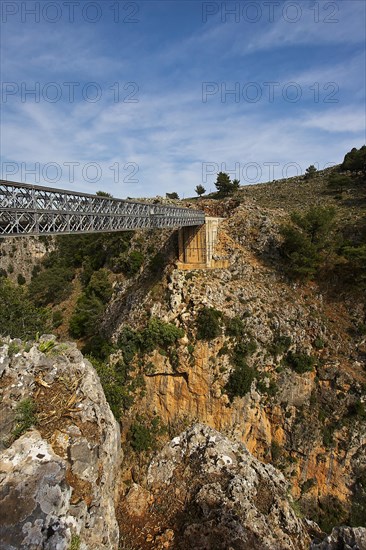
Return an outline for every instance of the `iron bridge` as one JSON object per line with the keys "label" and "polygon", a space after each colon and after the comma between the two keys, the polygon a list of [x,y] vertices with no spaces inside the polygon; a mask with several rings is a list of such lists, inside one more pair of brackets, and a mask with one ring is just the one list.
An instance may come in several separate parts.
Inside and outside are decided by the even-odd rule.
{"label": "iron bridge", "polygon": [[155,204],[125,200],[64,190],[15,182],[0,180],[0,236],[44,235],[127,231],[136,229],[169,228],[174,228],[186,226],[198,226],[205,223],[205,216],[203,211],[169,205]]}

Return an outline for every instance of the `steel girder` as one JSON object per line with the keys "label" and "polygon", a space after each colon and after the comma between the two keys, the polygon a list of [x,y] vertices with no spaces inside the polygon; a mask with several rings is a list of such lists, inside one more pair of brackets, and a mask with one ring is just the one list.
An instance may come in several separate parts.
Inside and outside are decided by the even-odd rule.
{"label": "steel girder", "polygon": [[0,180],[0,236],[12,236],[49,234],[109,232],[132,230],[140,228],[144,229],[159,228],[172,228],[186,226],[197,226],[205,223],[205,216],[202,211],[168,205],[146,203],[105,197],[14,182]]}

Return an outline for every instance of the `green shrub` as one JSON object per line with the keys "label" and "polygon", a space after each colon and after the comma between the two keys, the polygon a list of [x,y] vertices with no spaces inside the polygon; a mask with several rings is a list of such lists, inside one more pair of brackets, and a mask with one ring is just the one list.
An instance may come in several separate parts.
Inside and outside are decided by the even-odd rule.
{"label": "green shrub", "polygon": [[0,334],[23,339],[34,338],[37,332],[42,333],[47,332],[48,326],[48,314],[45,310],[37,308],[28,298],[25,288],[13,285],[8,279],[0,278],[0,309],[1,313],[0,320]]}
{"label": "green shrub", "polygon": [[26,279],[25,278],[22,274],[18,274],[17,279],[18,285],[22,285],[21,286],[25,284],[26,283]]}
{"label": "green shrub", "polygon": [[78,299],[75,309],[70,319],[69,328],[70,335],[75,338],[89,337],[95,334],[99,319],[104,311],[105,307],[99,298],[93,294],[89,295],[84,292]]}
{"label": "green shrub", "polygon": [[245,361],[242,360],[236,364],[235,363],[234,370],[230,373],[228,381],[225,387],[226,392],[232,402],[235,396],[243,397],[250,391],[251,385],[256,375],[256,372],[254,368],[249,367]]}
{"label": "green shrub", "polygon": [[278,390],[278,387],[274,380],[270,379],[268,386],[265,382],[265,379],[258,379],[257,382],[257,389],[261,394],[265,394],[271,397],[275,396]]}
{"label": "green shrub", "polygon": [[81,350],[84,355],[90,355],[99,360],[105,360],[113,353],[114,349],[113,345],[108,340],[103,337],[99,335],[93,335],[85,344]]}
{"label": "green shrub", "polygon": [[357,400],[351,403],[348,408],[348,415],[351,416],[358,417],[361,419],[366,419],[366,411],[365,406],[358,398]]}
{"label": "green shrub", "polygon": [[281,248],[281,252],[286,262],[284,265],[285,270],[290,277],[302,279],[306,279],[311,277],[316,273],[320,260],[316,247],[299,229],[287,226],[280,229],[284,240]]}
{"label": "green shrub", "polygon": [[29,284],[29,296],[38,308],[49,304],[57,304],[63,301],[70,295],[72,288],[71,282],[74,276],[74,270],[69,268],[51,267],[39,273]]}
{"label": "green shrub", "polygon": [[281,252],[285,261],[284,268],[289,276],[295,278],[306,279],[314,276],[322,262],[322,253],[325,248],[329,253],[329,241],[328,236],[331,231],[335,215],[335,208],[323,207],[311,207],[307,212],[303,213],[296,212],[292,214],[291,219],[294,225],[282,226],[281,232],[284,238],[281,248]]}
{"label": "green shrub", "polygon": [[73,534],[71,540],[70,545],[68,550],[79,550],[80,548],[81,540],[79,535]]}
{"label": "green shrub", "polygon": [[328,425],[323,427],[323,443],[326,448],[328,448],[332,446],[333,442],[334,426],[332,425]]}
{"label": "green shrub", "polygon": [[120,362],[114,365],[110,363],[99,360],[89,355],[89,358],[97,372],[107,400],[112,412],[117,420],[119,421],[122,412],[130,407],[133,403],[133,398],[131,386],[130,387],[129,369],[124,363]]}
{"label": "green shrub", "polygon": [[348,271],[347,275],[352,284],[363,285],[363,288],[366,284],[366,243],[360,243],[352,246],[348,245],[341,248],[341,253],[347,262],[345,267]]}
{"label": "green shrub", "polygon": [[211,340],[221,335],[221,331],[222,313],[214,308],[208,307],[204,307],[198,312],[196,321],[197,333],[197,340]]}
{"label": "green shrub", "polygon": [[54,340],[49,340],[45,342],[41,342],[38,347],[39,351],[43,352],[41,353],[46,353],[50,351],[54,348],[56,344]]}
{"label": "green shrub", "polygon": [[152,258],[149,264],[149,266],[151,270],[154,274],[158,274],[159,273],[164,269],[166,261],[166,257],[161,252],[157,252]]}
{"label": "green shrub", "polygon": [[124,360],[127,364],[130,364],[135,356],[139,352],[141,345],[141,335],[126,325],[122,330],[118,338],[117,345],[122,351],[123,356]]}
{"label": "green shrub", "polygon": [[349,176],[338,174],[332,174],[329,179],[328,183],[328,187],[332,190],[342,193],[345,188],[349,187],[352,182],[352,181]]}
{"label": "green shrub", "polygon": [[316,337],[313,343],[314,348],[318,350],[323,349],[325,345],[325,343],[323,339],[319,337]]}
{"label": "green shrub", "polygon": [[153,440],[152,435],[148,427],[139,422],[134,422],[131,426],[129,434],[130,442],[133,449],[138,452],[146,451],[152,448],[153,444]]}
{"label": "green shrub", "polygon": [[248,357],[252,355],[256,350],[257,346],[256,342],[252,339],[248,340],[243,340],[237,343],[237,344],[234,349],[234,362],[235,364],[239,363],[242,357]]}
{"label": "green shrub", "polygon": [[366,172],[366,147],[364,144],[360,149],[354,148],[349,152],[345,156],[344,160],[340,168],[345,171],[361,171]]}
{"label": "green shrub", "polygon": [[141,452],[156,448],[157,440],[157,436],[166,432],[166,427],[162,425],[161,420],[158,416],[153,416],[149,421],[137,415],[136,421],[131,425],[128,436],[132,448],[137,452]]}
{"label": "green shrub", "polygon": [[239,338],[243,335],[245,328],[245,326],[243,322],[239,317],[235,316],[235,317],[227,319],[226,322],[226,333],[227,335],[235,338]]}
{"label": "green shrub", "polygon": [[272,461],[273,463],[277,463],[279,460],[282,454],[283,449],[282,448],[280,444],[275,440],[274,439],[271,443],[271,453]]}
{"label": "green shrub", "polygon": [[313,179],[315,176],[317,172],[317,170],[315,166],[313,165],[311,165],[306,169],[305,174],[305,178],[306,180]]}
{"label": "green shrub", "polygon": [[344,507],[341,501],[336,497],[332,495],[328,495],[320,498],[319,502],[320,506],[320,512],[318,522],[320,527],[324,532],[329,533],[332,531],[333,527],[338,526],[344,524],[347,518],[347,512]]}
{"label": "green shrub", "polygon": [[150,352],[159,347],[161,347],[166,350],[171,346],[176,343],[176,341],[184,336],[184,330],[170,323],[166,323],[155,317],[152,317],[149,321],[147,327],[142,332],[140,340],[141,351]]}
{"label": "green shrub", "polygon": [[285,360],[286,364],[292,368],[296,373],[301,374],[308,372],[313,370],[315,361],[314,358],[304,353],[295,353],[291,351],[287,353]]}
{"label": "green shrub", "polygon": [[61,311],[59,310],[57,310],[53,312],[52,317],[52,324],[54,328],[57,328],[62,325],[63,320],[63,316]]}
{"label": "green shrub", "polygon": [[282,335],[276,335],[274,338],[272,343],[269,349],[269,352],[276,358],[286,353],[291,345],[292,341],[291,337]]}
{"label": "green shrub", "polygon": [[366,527],[366,469],[364,468],[356,472],[356,477],[355,482],[353,488],[352,503],[351,505],[350,516],[348,524],[354,527]]}
{"label": "green shrub", "polygon": [[21,350],[21,346],[16,342],[10,342],[9,346],[8,347],[8,355],[11,356],[16,355]]}
{"label": "green shrub", "polygon": [[132,250],[123,263],[122,269],[127,276],[132,276],[138,273],[142,265],[143,265],[144,257],[141,251],[137,250]]}
{"label": "green shrub", "polygon": [[100,269],[92,274],[89,281],[88,285],[86,286],[85,293],[89,296],[94,296],[98,298],[102,303],[102,304],[106,304],[110,299],[112,295],[112,286],[109,280],[108,273],[106,269]]}
{"label": "green shrub", "polygon": [[187,349],[188,353],[192,355],[193,354],[195,349],[194,345],[190,343],[189,345],[188,343]]}
{"label": "green shrub", "polygon": [[220,349],[218,353],[218,355],[219,357],[224,355],[228,355],[229,353],[229,348],[227,344],[224,344]]}
{"label": "green shrub", "polygon": [[16,439],[33,426],[37,424],[36,409],[36,405],[32,398],[26,398],[19,402],[16,408],[16,425],[12,433],[13,438]]}
{"label": "green shrub", "polygon": [[309,478],[302,484],[301,489],[301,493],[304,494],[310,491],[312,487],[314,487],[317,483],[315,478]]}

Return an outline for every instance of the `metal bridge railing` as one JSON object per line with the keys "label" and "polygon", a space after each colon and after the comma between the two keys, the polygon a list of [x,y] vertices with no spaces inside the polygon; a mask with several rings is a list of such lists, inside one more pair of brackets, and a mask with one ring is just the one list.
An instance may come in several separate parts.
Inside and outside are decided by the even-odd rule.
{"label": "metal bridge railing", "polygon": [[153,204],[112,198],[15,182],[0,180],[0,236],[43,235],[73,233],[114,232],[138,229],[161,228],[171,228],[187,226],[197,226],[205,223],[205,216],[202,211],[169,205]]}

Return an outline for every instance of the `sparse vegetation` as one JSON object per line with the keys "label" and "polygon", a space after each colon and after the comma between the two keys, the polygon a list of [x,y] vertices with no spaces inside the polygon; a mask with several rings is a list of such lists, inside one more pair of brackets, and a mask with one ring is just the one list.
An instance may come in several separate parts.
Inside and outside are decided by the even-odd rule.
{"label": "sparse vegetation", "polygon": [[243,321],[238,317],[236,316],[237,317],[230,318],[226,320],[226,334],[229,336],[236,338],[240,338],[244,333],[245,329],[245,325]]}
{"label": "sparse vegetation", "polygon": [[275,464],[280,460],[282,453],[283,450],[282,447],[276,440],[272,440],[271,445],[271,455],[273,463]]}
{"label": "sparse vegetation", "polygon": [[0,308],[1,312],[0,321],[0,334],[23,339],[34,338],[37,332],[40,333],[46,332],[49,325],[49,320],[47,312],[43,309],[35,307],[33,303],[29,300],[26,290],[22,287],[17,286],[12,284],[8,279],[0,278]]}
{"label": "sparse vegetation", "polygon": [[139,416],[131,426],[129,432],[129,439],[132,449],[139,453],[148,451],[155,448],[157,443],[157,437],[166,431],[162,425],[159,416],[155,416],[149,421]]}
{"label": "sparse vegetation", "polygon": [[322,263],[325,254],[329,253],[326,249],[335,215],[335,208],[321,207],[312,207],[304,214],[294,213],[291,218],[294,225],[283,226],[281,230],[284,240],[280,250],[285,261],[284,266],[287,273],[290,277],[302,279],[307,279],[313,277]]}
{"label": "sparse vegetation", "polygon": [[276,358],[279,356],[281,356],[288,351],[288,350],[291,345],[292,341],[291,337],[283,335],[277,334],[273,339],[273,341],[269,349],[269,352]]}
{"label": "sparse vegetation", "polygon": [[198,313],[196,321],[197,333],[197,340],[211,340],[221,335],[222,329],[222,313],[215,308],[207,307],[203,307]]}
{"label": "sparse vegetation", "polygon": [[69,550],[78,550],[80,549],[81,539],[79,535],[73,534],[71,540],[70,547],[69,545]]}
{"label": "sparse vegetation", "polygon": [[13,438],[16,439],[20,437],[24,433],[33,426],[37,424],[36,409],[36,405],[32,398],[26,398],[19,402],[16,408],[16,424],[14,429],[12,433]]}
{"label": "sparse vegetation", "polygon": [[293,369],[296,373],[301,374],[307,372],[312,371],[314,367],[315,359],[305,353],[295,353],[291,351],[287,353],[285,359],[285,363]]}
{"label": "sparse vegetation", "polygon": [[122,413],[132,405],[134,399],[133,394],[133,389],[132,380],[129,373],[131,368],[122,361],[113,362],[99,360],[91,356],[90,359],[97,372],[101,382],[106,398],[114,416],[119,421]]}
{"label": "sparse vegetation", "polygon": [[107,271],[103,268],[92,274],[89,282],[77,302],[76,307],[70,320],[70,324],[69,328],[71,336],[76,338],[85,337],[89,337],[95,334],[98,321],[105,309],[106,304],[110,298],[112,293],[112,286],[109,280]]}
{"label": "sparse vegetation", "polygon": [[239,342],[235,347],[231,357],[231,361],[234,367],[233,371],[230,373],[228,381],[225,387],[225,389],[231,401],[237,396],[242,397],[246,395],[250,389],[251,385],[257,374],[256,368],[248,366],[246,359],[250,355],[256,350],[256,343],[252,340]]}
{"label": "sparse vegetation", "polygon": [[24,276],[20,273],[17,276],[17,281],[18,285],[22,286],[23,285],[26,283],[26,280]]}

